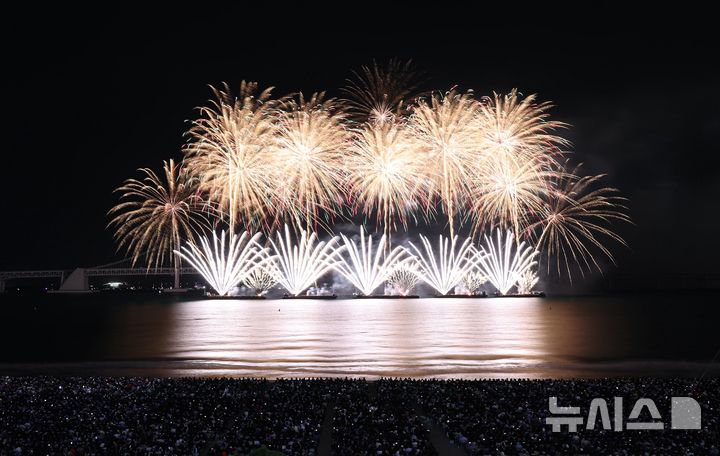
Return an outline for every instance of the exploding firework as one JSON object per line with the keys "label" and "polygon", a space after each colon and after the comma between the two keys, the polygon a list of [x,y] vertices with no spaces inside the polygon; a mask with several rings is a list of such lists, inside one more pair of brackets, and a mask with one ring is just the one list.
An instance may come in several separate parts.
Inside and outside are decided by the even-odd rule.
{"label": "exploding firework", "polygon": [[480,289],[487,281],[487,279],[483,273],[479,271],[470,271],[466,273],[462,279],[461,283],[467,293],[473,295],[477,294]]}
{"label": "exploding firework", "polygon": [[477,133],[476,111],[478,104],[469,93],[460,93],[452,91],[443,96],[434,94],[429,102],[421,101],[415,106],[408,124],[409,131],[413,136],[417,149],[416,153],[422,154],[426,161],[426,178],[430,197],[439,197],[440,205],[448,218],[451,239],[454,235],[454,222],[458,212],[470,198],[467,184],[471,177],[470,171],[477,161],[476,141]]}
{"label": "exploding firework", "polygon": [[186,169],[172,160],[163,164],[164,180],[150,169],[144,168],[140,170],[145,176],[142,180],[130,179],[115,191],[121,193],[120,202],[108,212],[113,217],[108,226],[116,226],[115,237],[118,243],[118,249],[124,249],[131,255],[133,266],[143,254],[146,259],[148,268],[161,266],[167,259],[176,267],[176,289],[179,281],[178,269],[180,264],[173,252],[179,249],[183,240],[194,240],[201,232],[209,227],[209,222],[203,213],[200,198],[197,192],[197,181],[191,177]]}
{"label": "exploding firework", "polygon": [[417,254],[415,258],[418,265],[418,277],[432,287],[439,293],[445,295],[451,291],[475,265],[476,252],[469,238],[459,245],[457,235],[451,239],[440,235],[438,239],[438,254],[437,258],[429,240],[425,236],[419,235],[424,247],[424,251],[420,249],[411,242],[411,245]]}
{"label": "exploding firework", "polygon": [[402,126],[393,124],[369,125],[359,131],[350,151],[346,164],[348,171],[348,185],[355,197],[355,204],[367,217],[375,211],[378,223],[382,222],[386,235],[390,235],[391,228],[396,228],[394,223],[398,220],[407,227],[407,219],[420,204],[420,198],[427,193],[423,186],[426,169],[426,164]]}
{"label": "exploding firework", "polygon": [[524,242],[517,243],[511,229],[506,232],[505,240],[503,243],[501,230],[497,228],[497,244],[493,241],[492,236],[485,236],[485,244],[481,248],[477,256],[479,268],[497,290],[502,294],[506,294],[517,282],[521,277],[537,263],[534,259],[538,252],[530,246],[526,246]]}
{"label": "exploding firework", "polygon": [[404,114],[408,104],[406,100],[411,97],[419,82],[419,74],[414,68],[411,61],[403,63],[396,59],[392,59],[383,67],[374,62],[372,66],[363,66],[359,72],[353,72],[354,79],[347,79],[348,86],[341,90],[349,97],[346,101],[349,113],[356,122],[380,125],[394,121]]}
{"label": "exploding firework", "polygon": [[569,145],[565,139],[552,133],[555,130],[567,127],[565,123],[549,120],[548,110],[553,106],[549,103],[535,103],[536,95],[532,95],[522,98],[514,88],[509,94],[503,96],[495,93],[493,97],[486,97],[479,106],[478,115],[479,127],[478,146],[484,154],[492,156],[506,156],[519,163],[524,161],[543,157],[550,163],[555,162],[555,158],[560,148]]}
{"label": "exploding firework", "polygon": [[312,285],[319,278],[334,267],[338,260],[337,255],[342,253],[343,248],[334,248],[339,238],[335,236],[329,242],[318,242],[316,233],[308,234],[305,230],[300,230],[300,241],[298,245],[293,244],[289,227],[286,223],[284,239],[279,230],[276,234],[277,243],[270,239],[274,255],[276,279],[289,293],[296,296]]}
{"label": "exploding firework", "polygon": [[624,240],[613,230],[611,223],[615,221],[631,223],[625,204],[626,200],[618,195],[618,190],[610,187],[597,187],[604,175],[578,177],[580,165],[571,172],[559,174],[554,185],[554,190],[547,195],[545,208],[541,213],[541,219],[528,227],[530,233],[540,233],[537,242],[538,248],[544,250],[548,258],[548,271],[551,262],[555,262],[558,275],[564,269],[572,281],[572,265],[577,265],[581,273],[594,267],[600,271],[600,267],[591,249],[595,249],[613,261],[613,256],[603,242],[603,238],[609,238],[625,246]]}
{"label": "exploding firework", "polygon": [[343,165],[350,137],[343,124],[343,115],[338,110],[334,99],[324,99],[324,93],[319,93],[306,100],[301,93],[297,99],[288,100],[282,104],[282,108],[279,112],[278,127],[273,158],[273,163],[282,179],[279,196],[282,210],[292,223],[302,226],[303,222],[307,230],[319,224],[326,226],[318,217],[321,213],[330,219],[338,215],[344,192],[343,184],[344,180]]}
{"label": "exploding firework", "polygon": [[192,242],[188,242],[188,246],[175,252],[195,268],[215,291],[221,296],[226,296],[230,290],[244,280],[248,274],[262,262],[266,256],[264,250],[257,242],[261,236],[260,232],[252,236],[245,232],[238,236],[231,232],[228,237],[223,230],[219,238],[214,230],[212,242],[206,237],[201,237],[199,246]]}
{"label": "exploding firework", "polygon": [[528,269],[523,275],[521,275],[517,282],[517,292],[520,294],[527,294],[531,293],[534,287],[537,283],[539,279],[536,273],[532,269]]}
{"label": "exploding firework", "polygon": [[394,268],[390,273],[387,280],[391,288],[391,294],[398,294],[402,296],[408,296],[413,290],[419,279],[416,265],[413,263],[403,262]]}
{"label": "exploding firework", "polygon": [[200,187],[229,218],[229,223],[232,228],[241,221],[247,228],[266,228],[274,216],[274,207],[270,200],[276,189],[275,166],[271,159],[275,132],[275,125],[272,108],[276,104],[270,100],[270,88],[257,94],[257,84],[242,82],[238,98],[233,98],[226,85],[223,90],[212,89],[217,99],[207,107],[200,108],[201,117],[193,122],[192,127],[187,133],[190,139],[184,148],[189,168],[200,180]]}
{"label": "exploding firework", "polygon": [[252,269],[252,271],[243,279],[243,283],[250,288],[254,290],[256,296],[261,296],[265,294],[277,283],[276,279],[277,275],[274,271],[275,263],[268,263],[264,266],[258,266]]}
{"label": "exploding firework", "polygon": [[334,268],[355,286],[363,295],[368,296],[385,281],[392,270],[402,261],[405,251],[402,247],[397,247],[386,255],[384,251],[387,238],[383,234],[374,253],[371,234],[366,236],[363,228],[361,226],[360,237],[360,249],[353,240],[341,235],[344,243],[343,249],[347,252],[350,262],[338,255],[339,259]]}
{"label": "exploding firework", "polygon": [[522,163],[502,155],[483,158],[482,172],[476,178],[469,181],[476,197],[472,204],[469,213],[473,221],[473,234],[481,231],[488,225],[504,226],[511,225],[517,234],[529,224],[532,216],[542,212],[544,208],[543,195],[547,193],[549,184],[548,180],[554,176],[553,172],[545,169],[536,159],[530,159]]}

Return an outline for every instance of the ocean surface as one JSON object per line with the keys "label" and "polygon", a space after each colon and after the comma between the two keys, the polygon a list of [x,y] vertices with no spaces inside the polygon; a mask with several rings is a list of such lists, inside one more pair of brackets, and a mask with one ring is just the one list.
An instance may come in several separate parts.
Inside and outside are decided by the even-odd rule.
{"label": "ocean surface", "polygon": [[162,295],[9,295],[0,296],[0,374],[123,375],[160,376],[254,376],[277,377],[354,376],[502,378],[515,377],[548,378],[623,376],[720,376],[720,296],[711,294],[643,295],[579,297],[391,300],[383,299],[293,300],[220,300]]}

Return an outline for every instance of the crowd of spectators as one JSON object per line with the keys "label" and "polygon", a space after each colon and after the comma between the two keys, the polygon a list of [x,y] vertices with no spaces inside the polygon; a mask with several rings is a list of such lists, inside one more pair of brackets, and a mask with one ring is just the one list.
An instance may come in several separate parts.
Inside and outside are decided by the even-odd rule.
{"label": "crowd of spectators", "polygon": [[[0,377],[0,455],[58,454],[63,455],[113,454],[124,455],[236,455],[261,454],[308,455],[422,455],[443,454],[429,429],[435,429],[458,454],[477,455],[512,454],[531,455],[577,454],[608,455],[720,455],[720,379],[629,378],[580,380],[438,380],[382,379],[370,382],[360,379],[308,379],[298,380],[166,378],[36,377]],[[548,401],[551,396],[557,397],[560,406],[578,406],[587,420],[589,403],[595,398],[604,398],[612,408],[615,396],[624,398],[623,416],[626,421],[636,399],[650,398],[657,404],[665,430],[606,430],[599,424],[591,431],[580,425],[577,432],[553,432],[545,419],[550,416]],[[670,406],[672,396],[692,396],[702,407],[702,428],[698,430],[670,430]],[[651,417],[642,415],[643,421],[654,421]]]}

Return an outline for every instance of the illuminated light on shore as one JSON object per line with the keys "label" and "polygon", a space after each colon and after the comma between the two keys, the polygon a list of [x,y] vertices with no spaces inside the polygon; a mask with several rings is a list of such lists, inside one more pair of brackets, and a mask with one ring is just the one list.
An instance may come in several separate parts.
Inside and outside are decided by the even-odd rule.
{"label": "illuminated light on shore", "polygon": [[507,293],[527,271],[537,264],[534,259],[539,252],[523,242],[517,243],[511,230],[507,230],[504,242],[503,242],[501,229],[497,229],[497,244],[493,241],[492,236],[484,236],[485,244],[481,247],[477,257],[479,268],[498,291],[503,294]]}
{"label": "illuminated light on shore", "polygon": [[335,267],[338,260],[337,255],[343,252],[344,247],[336,247],[339,237],[335,236],[327,242],[319,241],[315,232],[308,234],[306,230],[301,230],[299,244],[294,244],[290,232],[290,227],[286,223],[284,238],[279,230],[276,234],[276,241],[270,239],[274,255],[276,279],[290,294],[297,296],[309,287],[323,275]]}
{"label": "illuminated light on shore", "polygon": [[205,236],[200,239],[200,247],[191,241],[179,251],[174,251],[196,269],[216,292],[221,296],[226,296],[230,290],[240,283],[265,257],[264,250],[258,243],[261,234],[257,233],[251,237],[247,231],[238,236],[231,232],[227,237],[226,232],[222,230],[220,237],[213,231],[212,242]]}
{"label": "illuminated light on shore", "polygon": [[430,241],[424,236],[420,235],[424,250],[420,249],[411,242],[410,243],[416,253],[415,257],[418,265],[418,277],[436,290],[439,294],[446,295],[460,282],[467,273],[475,267],[475,260],[477,253],[468,238],[458,246],[458,236],[454,236],[451,240],[441,235],[438,238],[438,255],[437,259]]}
{"label": "illuminated light on shore", "polygon": [[362,294],[368,296],[385,281],[390,273],[402,259],[405,253],[405,248],[397,247],[385,255],[387,239],[386,235],[382,235],[375,251],[373,253],[373,246],[372,235],[366,235],[364,230],[361,226],[360,235],[360,249],[353,240],[342,235],[344,246],[340,247],[348,253],[349,261],[342,256],[335,266],[335,269],[356,287]]}

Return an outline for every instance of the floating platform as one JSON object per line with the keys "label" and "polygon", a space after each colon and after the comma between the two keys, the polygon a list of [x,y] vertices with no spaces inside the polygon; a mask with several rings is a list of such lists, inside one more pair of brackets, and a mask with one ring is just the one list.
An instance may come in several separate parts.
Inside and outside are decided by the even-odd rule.
{"label": "floating platform", "polygon": [[517,298],[540,297],[546,297],[545,293],[541,291],[537,291],[539,292],[535,292],[523,294],[502,294],[497,293],[493,296],[495,297],[502,298]]}
{"label": "floating platform", "polygon": [[469,299],[478,298],[485,298],[487,297],[487,293],[483,292],[479,294],[457,294],[439,295],[435,295],[432,297],[437,298],[471,298]]}
{"label": "floating platform", "polygon": [[337,295],[333,294],[334,295],[321,295],[317,296],[307,295],[296,295],[298,296],[291,295],[287,295],[287,294],[282,297],[282,299],[297,299],[320,300],[330,300],[337,299]]}
{"label": "floating platform", "polygon": [[416,299],[420,297],[417,295],[368,295],[370,296],[362,295],[354,295],[353,298],[356,299]]}

